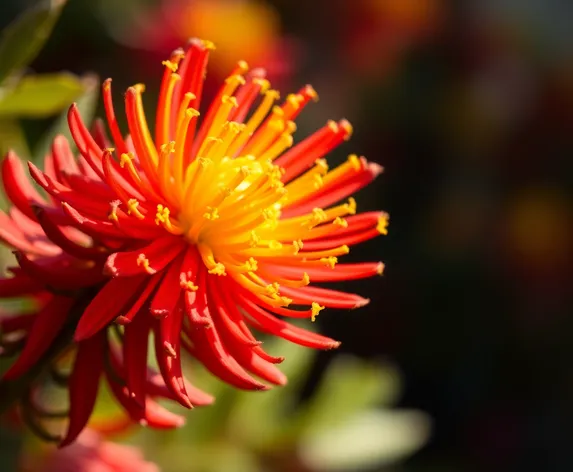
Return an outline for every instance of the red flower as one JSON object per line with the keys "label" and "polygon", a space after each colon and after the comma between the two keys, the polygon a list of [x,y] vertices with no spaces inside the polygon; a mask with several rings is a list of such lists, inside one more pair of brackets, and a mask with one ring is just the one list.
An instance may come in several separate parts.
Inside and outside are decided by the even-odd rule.
{"label": "red flower", "polygon": [[[69,381],[70,421],[63,444],[68,444],[84,428],[94,407],[101,375],[105,374],[110,388],[132,419],[156,427],[177,427],[183,420],[152,401],[157,396],[173,399],[188,407],[210,403],[211,397],[193,387],[183,378],[180,351],[184,348],[220,378],[238,388],[262,390],[287,382],[276,366],[282,360],[265,352],[249,328],[313,348],[331,349],[340,343],[288,323],[284,318],[313,318],[325,307],[356,309],[369,301],[357,295],[309,285],[310,281],[323,282],[357,279],[382,273],[382,263],[338,264],[337,258],[349,252],[349,246],[386,232],[387,215],[376,211],[357,215],[355,201],[336,204],[372,181],[382,168],[354,155],[330,172],[323,156],[352,134],[348,121],[331,122],[292,148],[295,118],[316,94],[309,85],[288,96],[282,106],[273,105],[278,96],[258,69],[247,74],[247,65],[240,61],[200,120],[198,111],[210,43],[193,39],[186,51],[176,50],[165,64],[153,139],[142,106],[143,85],[130,86],[124,97],[130,136],[122,138],[112,104],[110,79],[103,84],[104,104],[115,150],[99,123],[91,134],[86,128],[74,104],[69,111],[69,127],[81,155],[75,159],[65,138],[57,136],[43,171],[29,162],[30,174],[50,197],[43,199],[25,177],[22,165],[13,153],[3,161],[3,179],[7,195],[14,205],[9,215],[2,215],[1,238],[16,248],[19,267],[11,269],[15,277],[0,281],[0,296],[36,295],[42,307],[33,314],[2,319],[3,333],[23,333],[24,348],[4,379],[15,379],[34,369],[41,357],[57,355],[70,342],[65,333],[72,333],[78,349]],[[153,333],[160,376],[147,366],[149,334]]]}
{"label": "red flower", "polygon": [[[207,85],[209,89],[219,83],[236,63],[237,57],[241,57],[248,62],[262,66],[275,83],[287,84],[294,71],[294,65],[301,53],[298,40],[291,36],[285,36],[281,31],[281,18],[275,8],[267,2],[248,0],[162,0],[146,7],[142,6],[134,11],[126,28],[126,18],[117,15],[117,12],[104,6],[102,12],[112,35],[120,42],[136,49],[163,55],[165,51],[176,47],[192,35],[209,38],[217,44],[219,52],[210,62],[210,77]],[[145,68],[146,73],[149,69],[149,54],[137,55],[142,59],[138,65]]]}
{"label": "red flower", "polygon": [[85,429],[72,446],[63,450],[49,450],[35,458],[27,455],[23,459],[21,466],[22,471],[27,472],[160,472],[158,466],[145,460],[140,450],[136,447],[118,444],[104,440],[99,434],[92,430]]}

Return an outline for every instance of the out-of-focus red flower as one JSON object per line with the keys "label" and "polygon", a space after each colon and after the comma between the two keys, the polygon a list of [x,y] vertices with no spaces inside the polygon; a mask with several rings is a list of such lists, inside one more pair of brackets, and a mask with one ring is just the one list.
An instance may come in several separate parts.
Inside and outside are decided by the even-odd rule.
{"label": "out-of-focus red flower", "polygon": [[90,429],[85,429],[79,436],[74,444],[64,449],[47,449],[42,453],[32,457],[28,456],[24,458],[21,468],[21,472],[160,472],[158,466],[151,462],[146,461],[138,448],[114,443],[106,440],[96,432]]}
{"label": "out-of-focus red flower", "polygon": [[538,329],[543,324],[556,322],[556,316],[566,316],[569,312],[567,308],[570,298],[573,275],[573,245],[571,239],[573,232],[573,221],[570,203],[566,193],[557,189],[539,186],[525,189],[517,193],[508,203],[504,210],[502,222],[499,226],[498,250],[501,255],[503,273],[507,274],[524,308],[519,312],[523,321],[529,322],[531,328]]}
{"label": "out-of-focus red flower", "polygon": [[[386,232],[387,215],[380,212],[357,213],[354,199],[339,203],[373,180],[382,168],[354,155],[330,172],[324,156],[351,136],[351,125],[345,120],[329,123],[293,147],[294,120],[316,93],[309,85],[286,97],[282,105],[275,105],[278,95],[258,68],[249,73],[245,62],[239,62],[199,121],[200,100],[211,43],[193,39],[186,50],[174,50],[165,67],[157,108],[154,137],[149,130],[142,104],[143,84],[128,88],[124,100],[130,135],[124,138],[117,124],[111,96],[111,79],[103,84],[103,97],[111,142],[99,121],[91,133],[85,126],[75,104],[69,111],[69,127],[80,154],[76,160],[65,137],[57,137],[42,170],[29,162],[30,175],[49,197],[42,197],[27,179],[21,161],[11,152],[1,164],[5,191],[15,207],[1,217],[0,237],[15,248],[19,266],[11,269],[14,277],[0,280],[0,297],[43,294],[40,310],[0,319],[2,331],[24,346],[3,380],[12,380],[28,374],[42,358],[55,358],[57,365],[73,340],[78,345],[69,380],[69,424],[62,445],[71,443],[86,425],[94,408],[101,376],[105,377],[112,393],[134,421],[160,428],[180,426],[184,419],[162,408],[153,397],[172,398],[187,407],[209,404],[213,398],[192,386],[182,374],[181,350],[189,352],[219,378],[240,389],[267,390],[268,384],[283,385],[287,379],[275,366],[283,360],[266,353],[249,328],[313,348],[332,349],[340,343],[288,323],[284,318],[313,318],[324,308],[358,308],[369,301],[358,295],[309,285],[311,281],[319,283],[358,279],[382,273],[382,262],[338,264],[338,257],[350,252],[348,247]],[[40,417],[52,416],[29,395],[23,412],[32,411]],[[148,340],[151,333],[155,341],[155,354],[159,373],[148,366]]]}
{"label": "out-of-focus red flower", "polygon": [[429,37],[436,31],[440,24],[444,13],[442,2],[435,0],[358,0],[351,2],[338,2],[338,17],[344,19],[344,30],[342,47],[344,51],[343,57],[349,62],[349,66],[357,73],[379,77],[385,75],[393,69],[402,53],[414,44]]}
{"label": "out-of-focus red flower", "polygon": [[224,77],[235,64],[238,57],[242,57],[247,63],[264,67],[272,80],[281,80],[287,78],[292,72],[297,49],[293,38],[287,38],[281,34],[280,17],[271,5],[265,2],[249,0],[162,0],[155,10],[139,12],[136,31],[131,30],[126,40],[162,52],[169,49],[173,49],[190,37],[208,37],[218,46],[219,52],[213,59],[211,65],[212,76],[218,79]]}

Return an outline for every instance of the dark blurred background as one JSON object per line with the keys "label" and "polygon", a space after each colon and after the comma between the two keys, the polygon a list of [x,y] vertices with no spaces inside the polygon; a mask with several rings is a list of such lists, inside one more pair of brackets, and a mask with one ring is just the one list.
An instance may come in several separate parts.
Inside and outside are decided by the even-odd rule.
{"label": "dark blurred background", "polygon": [[[403,373],[404,387],[400,406],[422,409],[434,419],[431,442],[399,469],[405,471],[573,471],[573,2],[562,0],[472,0],[447,2],[439,0],[270,0],[258,2],[189,1],[186,8],[180,0],[69,1],[49,42],[30,68],[35,72],[71,71],[80,74],[94,72],[102,78],[113,77],[119,107],[123,88],[136,82],[147,82],[150,101],[159,80],[162,59],[187,36],[201,36],[216,42],[212,74],[220,81],[241,53],[253,66],[265,65],[284,93],[310,81],[322,99],[300,118],[298,135],[303,137],[329,119],[348,118],[354,125],[354,138],[333,154],[334,163],[355,152],[383,165],[386,172],[357,198],[360,210],[384,209],[391,214],[390,234],[353,249],[350,260],[384,260],[385,276],[346,287],[373,299],[370,305],[354,312],[331,312],[318,318],[321,330],[343,342],[341,350],[365,357],[392,359]],[[34,1],[3,0],[0,5],[1,27]],[[320,354],[305,394],[309,394],[324,368],[337,353]],[[49,124],[29,121],[24,123],[31,142]]]}

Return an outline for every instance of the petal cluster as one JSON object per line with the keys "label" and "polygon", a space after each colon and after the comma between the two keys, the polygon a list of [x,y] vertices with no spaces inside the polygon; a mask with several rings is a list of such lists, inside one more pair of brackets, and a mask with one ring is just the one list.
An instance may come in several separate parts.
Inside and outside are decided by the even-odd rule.
{"label": "petal cluster", "polygon": [[92,430],[86,429],[79,437],[76,443],[70,447],[63,450],[55,450],[51,449],[31,458],[29,454],[22,459],[21,470],[27,472],[61,472],[72,471],[95,472],[159,472],[159,467],[155,464],[144,459],[142,451],[136,447],[106,441],[104,437]]}
{"label": "petal cluster", "polygon": [[[296,117],[317,94],[309,85],[281,102],[260,69],[249,71],[246,63],[240,61],[207,107],[200,107],[208,56],[213,47],[208,41],[192,40],[185,49],[177,49],[165,63],[152,135],[143,108],[144,85],[131,86],[124,95],[128,135],[120,131],[112,99],[110,79],[102,85],[109,138],[101,121],[89,131],[74,104],[67,118],[78,156],[64,137],[57,136],[42,169],[29,162],[29,173],[46,194],[40,194],[27,178],[22,162],[11,152],[2,162],[2,180],[13,206],[8,214],[0,214],[0,238],[15,248],[18,266],[11,269],[14,276],[0,281],[0,297],[32,296],[38,308],[29,314],[1,318],[4,345],[8,333],[16,340],[12,351],[22,350],[4,380],[21,377],[48,354],[57,364],[66,360],[65,352],[76,351],[68,381],[70,402],[69,423],[63,444],[71,442],[86,425],[94,407],[101,376],[105,377],[113,394],[133,420],[156,427],[179,426],[182,420],[156,404],[154,397],[170,398],[188,407],[209,404],[213,399],[190,384],[183,375],[180,352],[187,351],[217,376],[237,388],[263,390],[287,381],[276,365],[283,360],[266,352],[251,330],[274,335],[305,346],[322,349],[336,348],[340,343],[287,322],[287,318],[314,318],[323,308],[356,308],[368,303],[367,298],[311,284],[358,279],[382,273],[383,263],[337,263],[351,246],[386,232],[388,216],[381,212],[356,213],[356,203],[350,195],[371,182],[381,171],[381,167],[353,154],[344,163],[330,170],[324,156],[352,135],[348,121],[331,122],[293,146]],[[153,334],[157,373],[148,366],[148,340]]]}

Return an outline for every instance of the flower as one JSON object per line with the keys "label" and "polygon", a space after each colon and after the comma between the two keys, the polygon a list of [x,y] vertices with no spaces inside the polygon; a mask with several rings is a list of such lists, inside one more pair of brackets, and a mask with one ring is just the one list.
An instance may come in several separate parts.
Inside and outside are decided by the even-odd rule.
{"label": "flower", "polygon": [[[279,81],[284,84],[292,76],[294,63],[300,54],[298,41],[294,38],[281,33],[281,18],[275,8],[267,2],[248,0],[162,0],[153,5],[136,9],[135,15],[131,14],[133,24],[126,28],[126,17],[117,14],[117,4],[110,5],[108,0],[101,3],[101,14],[110,32],[116,40],[131,47],[165,55],[163,51],[175,48],[192,35],[209,38],[218,45],[220,51],[210,62],[210,81],[219,82],[235,64],[238,56],[250,63],[255,63],[263,67],[274,82]],[[149,67],[149,60],[143,60],[145,68],[146,72]]]}
{"label": "flower", "polygon": [[[239,62],[199,121],[199,104],[211,42],[191,40],[186,50],[177,49],[166,62],[158,101],[154,138],[149,131],[142,103],[143,84],[130,87],[124,95],[129,134],[125,139],[118,126],[112,100],[110,79],[103,83],[103,101],[114,148],[99,121],[90,134],[74,104],[69,110],[69,127],[80,154],[76,160],[65,137],[57,136],[42,170],[29,162],[30,175],[49,197],[45,200],[27,180],[20,160],[10,152],[2,163],[2,181],[13,208],[1,217],[0,237],[15,248],[19,266],[11,269],[14,277],[0,280],[0,297],[34,295],[38,305],[32,314],[1,318],[2,333],[23,349],[3,380],[13,380],[35,372],[41,359],[53,359],[52,376],[59,379],[74,349],[76,353],[66,386],[69,390],[69,423],[62,445],[70,444],[85,427],[94,408],[101,376],[105,375],[112,393],[134,421],[160,428],[180,426],[184,419],[162,408],[153,398],[169,398],[189,407],[209,404],[213,398],[190,384],[182,374],[181,349],[190,353],[215,375],[237,388],[259,390],[287,383],[277,366],[283,359],[266,353],[249,328],[313,348],[332,349],[340,343],[287,322],[284,318],[312,318],[324,308],[359,308],[369,301],[359,295],[308,285],[312,282],[330,282],[357,279],[383,273],[382,262],[339,264],[337,258],[349,252],[349,247],[386,231],[388,216],[380,212],[357,213],[354,199],[339,203],[372,181],[381,171],[381,167],[354,155],[330,172],[324,156],[350,136],[352,129],[348,121],[331,122],[293,147],[294,119],[317,93],[308,85],[288,96],[281,106],[273,105],[278,96],[257,68],[249,73],[247,64]],[[36,419],[51,415],[35,401],[33,388],[26,394],[30,424],[38,426]],[[148,339],[153,334],[158,373],[148,366]]]}
{"label": "flower", "polygon": [[384,78],[392,75],[404,54],[413,46],[432,39],[443,25],[445,16],[442,2],[434,0],[359,0],[355,2],[341,2],[336,5],[338,9],[334,17],[344,21],[344,26],[341,44],[342,55],[347,65],[360,74],[377,79]]}
{"label": "flower", "polygon": [[24,472],[112,472],[159,472],[158,466],[144,459],[141,452],[138,448],[106,441],[101,435],[91,429],[85,429],[73,445],[63,450],[47,450],[37,457],[24,456],[21,468]]}

